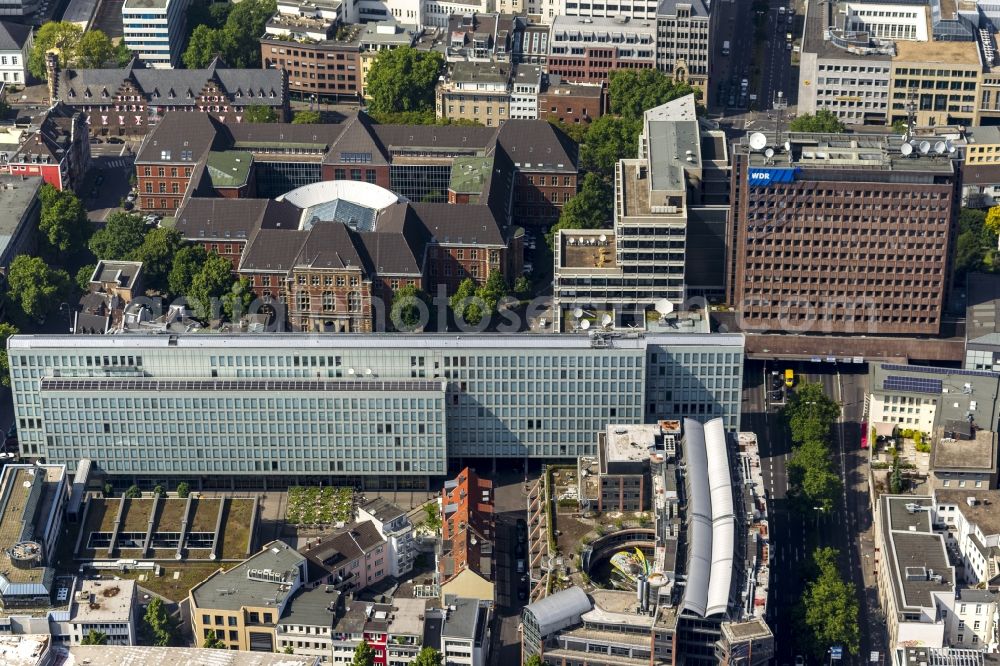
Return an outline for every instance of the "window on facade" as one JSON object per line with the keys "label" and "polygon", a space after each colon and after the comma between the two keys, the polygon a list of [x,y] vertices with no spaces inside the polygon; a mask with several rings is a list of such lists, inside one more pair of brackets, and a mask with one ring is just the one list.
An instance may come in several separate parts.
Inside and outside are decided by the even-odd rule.
{"label": "window on facade", "polygon": [[316,275],[312,275],[310,278],[310,282],[311,286],[319,286],[320,282],[320,276]]}
{"label": "window on facade", "polygon": [[166,184],[162,182],[160,182],[158,186],[158,189],[159,193],[166,193]]}
{"label": "window on facade", "polygon": [[171,167],[171,177],[175,177],[174,178],[178,177],[178,169],[175,167]]}
{"label": "window on facade", "polygon": [[322,298],[323,310],[326,312],[333,312],[335,309],[335,300],[334,293],[329,291],[324,291]]}
{"label": "window on facade", "polygon": [[153,187],[152,183],[146,181],[145,185],[145,189],[146,193],[153,193]]}
{"label": "window on facade", "polygon": [[158,176],[160,177],[164,177],[165,175],[165,171],[164,167],[159,167],[158,170]]}
{"label": "window on facade", "polygon": [[350,312],[360,312],[361,308],[361,297],[360,293],[356,292],[350,292],[348,296],[348,307]]}
{"label": "window on facade", "polygon": [[351,180],[360,181],[361,179],[362,169],[351,169]]}
{"label": "window on facade", "polygon": [[390,289],[395,290],[399,289],[400,285],[400,280],[396,278],[392,278],[394,279],[390,279]]}
{"label": "window on facade", "polygon": [[297,306],[300,311],[308,311],[310,308],[310,298],[308,292],[300,291],[297,297]]}
{"label": "window on facade", "polygon": [[151,176],[151,167],[147,166],[145,167],[144,168],[144,175],[148,177]]}
{"label": "window on facade", "polygon": [[179,194],[179,184],[177,183],[172,183],[171,187],[172,189],[172,193],[175,194]]}
{"label": "window on facade", "polygon": [[471,249],[470,252],[470,259],[475,260],[478,258],[478,251],[475,249]]}
{"label": "window on facade", "polygon": [[373,169],[366,169],[365,178],[366,182],[374,184],[376,181],[376,171]]}
{"label": "window on facade", "polygon": [[304,275],[301,275],[297,276],[297,283],[300,285],[305,285],[306,283],[306,276]]}
{"label": "window on facade", "polygon": [[360,281],[358,276],[351,276],[350,279],[350,286],[355,287],[359,285]]}
{"label": "window on facade", "polygon": [[336,278],[336,286],[340,287],[344,287],[346,282],[345,280],[345,276],[341,275],[337,275]]}

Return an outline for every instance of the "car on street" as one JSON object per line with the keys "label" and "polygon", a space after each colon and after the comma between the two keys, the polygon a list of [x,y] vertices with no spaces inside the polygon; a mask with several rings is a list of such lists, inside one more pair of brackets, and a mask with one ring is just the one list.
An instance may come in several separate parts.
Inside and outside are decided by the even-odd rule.
{"label": "car on street", "polygon": [[525,559],[518,559],[516,565],[518,574],[523,574],[526,570]]}
{"label": "car on street", "polygon": [[90,138],[90,143],[93,144],[100,144],[104,142],[98,137],[95,136]]}
{"label": "car on street", "polygon": [[868,426],[867,422],[861,422],[861,449],[868,449]]}
{"label": "car on street", "polygon": [[124,140],[118,137],[110,137],[107,139],[107,143],[112,144],[124,144],[125,142]]}

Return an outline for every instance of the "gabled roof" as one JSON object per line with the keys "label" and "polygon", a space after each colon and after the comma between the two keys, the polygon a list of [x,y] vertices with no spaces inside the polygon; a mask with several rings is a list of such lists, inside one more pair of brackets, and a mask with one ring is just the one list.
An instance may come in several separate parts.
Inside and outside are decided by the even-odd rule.
{"label": "gabled roof", "polygon": [[234,240],[245,241],[249,239],[259,226],[264,214],[270,203],[268,200],[256,199],[190,198],[177,213],[175,228],[183,237],[192,240]]}
{"label": "gabled roof", "polygon": [[355,268],[370,272],[369,267],[355,245],[354,234],[345,224],[333,222],[315,224],[309,231],[296,259],[295,265],[319,269],[332,269]]}
{"label": "gabled roof", "polygon": [[309,232],[290,229],[262,229],[256,231],[243,254],[239,269],[244,270],[250,270],[284,272],[290,269],[295,263]]}
{"label": "gabled roof", "polygon": [[518,168],[523,171],[543,170],[547,172],[558,171],[573,173],[577,172],[578,147],[576,143],[552,123],[542,120],[511,119],[505,122],[498,133],[497,142],[505,151]]}
{"label": "gabled roof", "polygon": [[439,244],[470,244],[504,246],[505,242],[502,226],[489,206],[475,205],[456,205],[444,203],[418,203],[410,204],[421,220],[434,241]]}
{"label": "gabled roof", "polygon": [[[343,130],[331,147],[323,163],[329,164],[352,163],[357,163],[355,156],[360,154],[369,156],[369,161],[364,164],[379,165],[387,165],[390,161],[389,155],[373,129],[373,125],[367,115],[359,112],[344,124]],[[345,154],[353,154],[346,158]]]}
{"label": "gabled roof", "polygon": [[208,114],[168,113],[144,139],[135,158],[135,164],[186,163],[193,165],[202,161],[212,148],[221,145],[218,121]]}
{"label": "gabled roof", "polygon": [[452,125],[441,126],[433,125],[371,125],[371,130],[385,148],[390,154],[393,149],[424,148],[451,150],[459,149],[472,151],[488,149],[494,143],[498,129],[489,127]]}
{"label": "gabled roof", "polygon": [[4,21],[0,21],[0,51],[21,51],[31,34],[31,26],[22,24]]}
{"label": "gabled roof", "polygon": [[119,89],[126,81],[132,81],[150,102],[182,106],[197,106],[199,96],[209,81],[217,83],[231,100],[239,99],[242,104],[280,107],[284,105],[284,88],[281,71],[276,69],[229,69],[218,57],[205,69],[192,70],[180,69],[158,69],[142,67],[138,59],[134,58],[126,67],[118,69],[65,69],[59,73],[59,94],[63,101],[79,104],[91,102],[100,103],[101,99],[113,100]]}

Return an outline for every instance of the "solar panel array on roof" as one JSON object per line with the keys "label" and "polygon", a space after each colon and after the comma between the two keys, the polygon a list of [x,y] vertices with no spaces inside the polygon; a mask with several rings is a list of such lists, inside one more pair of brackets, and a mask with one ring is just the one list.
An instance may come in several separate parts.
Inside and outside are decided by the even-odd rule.
{"label": "solar panel array on roof", "polygon": [[901,376],[887,376],[883,382],[883,389],[887,390],[913,392],[919,393],[938,394],[942,393],[943,385],[942,380],[924,378]]}
{"label": "solar panel array on roof", "polygon": [[925,366],[914,366],[887,364],[881,364],[881,369],[886,371],[909,372],[917,372],[929,374],[956,375],[990,377],[996,377],[998,373],[990,371],[957,369],[955,368],[945,368]]}

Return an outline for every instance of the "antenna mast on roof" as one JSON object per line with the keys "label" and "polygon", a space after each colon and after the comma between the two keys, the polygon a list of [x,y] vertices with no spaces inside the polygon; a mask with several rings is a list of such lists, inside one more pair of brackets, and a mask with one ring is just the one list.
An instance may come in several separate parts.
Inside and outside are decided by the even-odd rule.
{"label": "antenna mast on roof", "polygon": [[907,114],[906,131],[903,138],[904,142],[908,142],[913,136],[915,132],[917,103],[917,88],[914,86],[908,87],[906,108]]}
{"label": "antenna mast on roof", "polygon": [[[784,98],[783,91],[776,91],[772,102],[772,106],[776,113],[775,118],[775,133],[776,145],[782,145],[782,135],[784,124],[784,114],[787,108],[788,104],[787,98]],[[788,158],[790,161],[790,154]]]}

